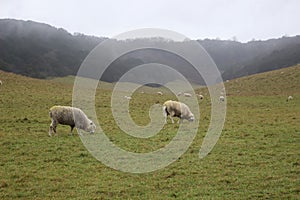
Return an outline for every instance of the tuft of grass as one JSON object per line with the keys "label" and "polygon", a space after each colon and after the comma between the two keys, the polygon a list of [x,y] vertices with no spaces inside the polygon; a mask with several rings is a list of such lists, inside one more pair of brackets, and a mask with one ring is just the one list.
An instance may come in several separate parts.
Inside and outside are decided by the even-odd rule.
{"label": "tuft of grass", "polygon": [[[26,199],[268,199],[299,199],[300,193],[300,163],[299,159],[300,129],[300,65],[293,67],[233,80],[225,83],[227,95],[227,114],[225,126],[218,142],[208,156],[200,160],[198,154],[210,121],[210,100],[206,88],[197,89],[197,93],[202,93],[205,97],[199,104],[201,115],[200,123],[197,135],[188,150],[178,160],[167,167],[150,173],[142,174],[135,174],[125,173],[109,168],[91,156],[77,135],[69,136],[69,126],[57,126],[58,135],[50,138],[48,132],[50,121],[48,114],[50,107],[54,105],[72,105],[72,77],[47,80],[34,79],[0,71],[0,78],[3,82],[0,91],[0,199],[7,199],[21,198]],[[150,152],[167,145],[173,138],[178,128],[178,124],[167,124],[160,133],[148,139],[134,138],[121,131],[115,122],[111,113],[110,100],[113,84],[103,83],[106,87],[99,87],[96,96],[96,110],[100,124],[111,141],[121,148],[134,152]],[[149,123],[148,111],[151,105],[157,103],[162,104],[165,100],[177,98],[165,88],[157,88],[141,87],[133,94],[130,103],[130,114],[135,122],[140,125],[145,125]],[[286,102],[287,95],[295,97],[292,101]],[[163,96],[157,95],[157,90],[163,91]]]}

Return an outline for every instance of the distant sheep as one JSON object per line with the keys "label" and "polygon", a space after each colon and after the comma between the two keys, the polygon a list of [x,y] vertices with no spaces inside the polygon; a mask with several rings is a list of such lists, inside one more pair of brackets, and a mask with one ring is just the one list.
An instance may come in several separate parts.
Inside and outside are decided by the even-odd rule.
{"label": "distant sheep", "polygon": [[201,95],[196,95],[198,96],[200,100],[204,99],[204,96],[200,94]]}
{"label": "distant sheep", "polygon": [[72,135],[73,128],[76,127],[77,129],[81,129],[88,132],[93,133],[95,132],[96,127],[94,123],[89,119],[88,118],[83,111],[78,108],[66,106],[54,106],[50,108],[50,110],[49,114],[52,121],[50,125],[49,132],[49,136],[52,136],[52,132],[53,130],[55,134],[56,132],[56,128],[58,124],[67,125],[71,126],[71,133]]}
{"label": "distant sheep", "polygon": [[179,92],[178,91],[177,96],[180,96],[184,93],[180,92]]}
{"label": "distant sheep", "polygon": [[219,99],[220,101],[224,102],[225,101],[225,97],[224,96],[220,96]]}
{"label": "distant sheep", "polygon": [[124,96],[125,99],[130,100],[133,98],[129,96]]}
{"label": "distant sheep", "polygon": [[158,91],[157,93],[158,95],[162,95],[164,94],[160,91]]}
{"label": "distant sheep", "polygon": [[294,99],[293,98],[292,96],[288,96],[287,100],[285,101],[289,101]]}
{"label": "distant sheep", "polygon": [[183,119],[185,119],[191,122],[194,121],[194,116],[187,105],[183,103],[177,101],[167,100],[163,105],[163,112],[165,119],[165,123],[167,123],[167,116],[169,116],[173,124],[174,122],[173,117],[177,117],[181,119],[177,122],[179,123],[183,121]]}
{"label": "distant sheep", "polygon": [[0,79],[0,87],[2,85],[2,81]]}
{"label": "distant sheep", "polygon": [[190,97],[193,96],[189,93],[184,93],[184,96],[186,97]]}

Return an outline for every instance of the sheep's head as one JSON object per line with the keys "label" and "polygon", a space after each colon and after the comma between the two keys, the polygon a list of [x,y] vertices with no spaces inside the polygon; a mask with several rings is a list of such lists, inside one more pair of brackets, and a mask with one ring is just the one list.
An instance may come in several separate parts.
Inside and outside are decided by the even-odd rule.
{"label": "sheep's head", "polygon": [[96,125],[90,120],[89,121],[89,125],[88,123],[87,131],[91,133],[94,133],[96,129]]}
{"label": "sheep's head", "polygon": [[191,113],[189,116],[188,121],[193,122],[195,119],[193,114]]}

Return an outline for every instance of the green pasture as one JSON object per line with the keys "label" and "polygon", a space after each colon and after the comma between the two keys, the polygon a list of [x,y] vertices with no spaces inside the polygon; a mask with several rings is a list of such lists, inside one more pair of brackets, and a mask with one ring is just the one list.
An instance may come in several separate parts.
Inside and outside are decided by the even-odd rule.
{"label": "green pasture", "polygon": [[[74,78],[70,77],[44,80],[34,79],[0,71],[0,78],[4,84],[0,88],[0,199],[159,199],[300,199],[300,65],[293,67],[233,80],[225,83],[227,98],[227,112],[225,125],[219,140],[212,151],[203,159],[199,159],[199,151],[210,121],[210,98],[206,88],[196,89],[196,93],[203,94],[205,98],[199,104],[201,114],[198,132],[190,147],[178,160],[166,167],[153,172],[142,174],[125,173],[108,167],[94,158],[83,145],[78,135],[69,135],[70,127],[59,125],[57,129],[58,135],[49,138],[48,133],[50,121],[49,108],[54,105],[72,105],[72,91]],[[159,134],[147,139],[135,138],[121,131],[116,124],[111,113],[110,100],[112,85],[105,83],[105,87],[97,89],[95,106],[100,124],[112,142],[121,148],[133,152],[150,152],[163,147],[169,143],[175,135],[179,125],[167,123]],[[137,124],[146,125],[149,121],[148,110],[152,104],[162,104],[164,101],[177,98],[164,88],[153,88],[143,87],[134,93],[130,102],[130,114]],[[290,94],[294,99],[289,102],[285,101]],[[155,92],[164,91],[164,95],[160,96]]]}

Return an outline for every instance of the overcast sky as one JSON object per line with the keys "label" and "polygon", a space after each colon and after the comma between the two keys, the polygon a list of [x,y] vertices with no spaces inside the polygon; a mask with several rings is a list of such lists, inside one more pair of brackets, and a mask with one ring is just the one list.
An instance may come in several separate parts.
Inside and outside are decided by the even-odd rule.
{"label": "overcast sky", "polygon": [[77,32],[83,33],[89,35],[112,37],[126,31],[142,28],[159,28],[172,30],[182,34],[192,39],[216,38],[225,39],[230,39],[234,36],[240,41],[246,42],[254,38],[263,40],[271,38],[278,38],[284,36],[292,36],[300,34],[300,0],[194,0],[90,0],[0,0],[0,18],[11,18],[36,21],[46,23],[59,28],[63,28],[72,33]]}

